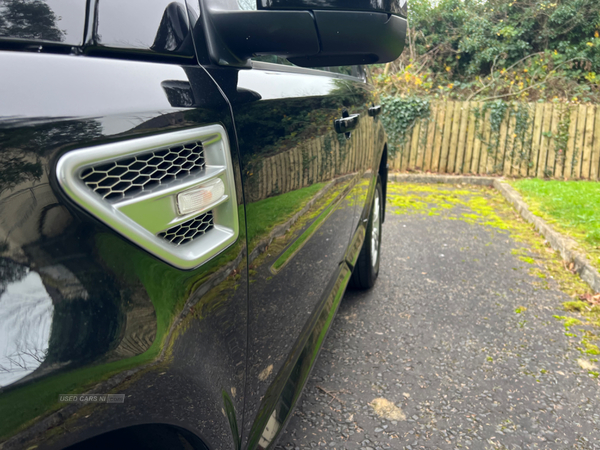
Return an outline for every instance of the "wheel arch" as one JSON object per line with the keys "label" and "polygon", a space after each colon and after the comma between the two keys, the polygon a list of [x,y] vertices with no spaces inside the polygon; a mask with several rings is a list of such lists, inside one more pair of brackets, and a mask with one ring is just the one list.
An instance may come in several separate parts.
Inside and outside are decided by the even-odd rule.
{"label": "wheel arch", "polygon": [[211,450],[200,437],[195,434],[181,427],[169,424],[153,424],[144,424],[125,427],[100,434],[77,443],[66,448],[65,450],[102,450],[108,448],[115,450],[128,450],[139,448],[150,450],[168,449],[173,450]]}

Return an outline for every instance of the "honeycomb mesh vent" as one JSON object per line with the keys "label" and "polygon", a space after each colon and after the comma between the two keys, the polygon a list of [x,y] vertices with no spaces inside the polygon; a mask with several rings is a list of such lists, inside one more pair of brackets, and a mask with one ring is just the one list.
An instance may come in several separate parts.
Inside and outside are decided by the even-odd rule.
{"label": "honeycomb mesh vent", "polygon": [[158,236],[176,245],[180,245],[185,244],[204,234],[214,226],[212,211],[208,212],[158,234]]}
{"label": "honeycomb mesh vent", "polygon": [[95,192],[101,195],[103,199],[118,200],[133,197],[140,193],[150,191],[160,186],[185,178],[202,170],[205,166],[204,150],[201,141],[186,144],[129,157],[87,168],[81,174],[82,181]]}

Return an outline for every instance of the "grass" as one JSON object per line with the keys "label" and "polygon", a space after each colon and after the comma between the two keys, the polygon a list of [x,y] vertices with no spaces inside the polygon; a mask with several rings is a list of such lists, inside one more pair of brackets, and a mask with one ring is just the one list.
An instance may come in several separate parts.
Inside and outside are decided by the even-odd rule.
{"label": "grass", "polygon": [[525,179],[511,183],[521,194],[530,207],[531,211],[553,225],[560,232],[572,237],[588,255],[596,267],[600,267],[600,183],[596,182]]}

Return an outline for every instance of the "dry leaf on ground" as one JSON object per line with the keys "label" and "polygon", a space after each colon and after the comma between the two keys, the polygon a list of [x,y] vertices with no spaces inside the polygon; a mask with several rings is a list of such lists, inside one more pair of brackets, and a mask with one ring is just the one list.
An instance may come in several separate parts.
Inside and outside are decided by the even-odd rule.
{"label": "dry leaf on ground", "polygon": [[580,300],[585,301],[589,303],[594,306],[600,306],[600,294],[596,294],[594,295],[590,293],[585,293],[587,294],[580,295]]}
{"label": "dry leaf on ground", "polygon": [[590,371],[596,369],[597,367],[596,365],[587,360],[580,358],[577,362],[582,369]]}
{"label": "dry leaf on ground", "polygon": [[390,420],[406,420],[406,417],[402,410],[390,401],[384,398],[376,398],[369,404],[374,410],[376,414],[383,418]]}
{"label": "dry leaf on ground", "polygon": [[260,381],[264,381],[269,377],[273,370],[273,366],[272,364],[270,365],[262,371],[260,373],[258,376],[258,377]]}

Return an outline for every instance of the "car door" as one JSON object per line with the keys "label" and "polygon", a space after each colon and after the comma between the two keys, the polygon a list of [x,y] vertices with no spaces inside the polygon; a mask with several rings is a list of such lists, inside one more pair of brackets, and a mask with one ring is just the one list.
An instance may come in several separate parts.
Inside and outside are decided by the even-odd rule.
{"label": "car door", "polygon": [[[0,445],[4,448],[94,448],[239,448],[244,400],[246,356],[247,286],[245,219],[239,159],[229,103],[209,75],[196,63],[184,4],[167,1],[97,3],[88,16],[85,7],[71,10],[58,2],[7,2],[17,15],[4,15],[0,41],[0,316]],[[196,201],[207,191],[217,199],[203,210]],[[62,11],[70,14],[67,34],[58,21]],[[18,7],[31,8],[28,21],[11,21],[23,12]],[[36,36],[36,19],[49,28]],[[73,38],[72,30],[83,34]]]}
{"label": "car door", "polygon": [[[243,444],[251,448],[267,448],[274,440],[286,419],[303,386],[350,276],[348,246],[363,209],[355,190],[361,180],[362,166],[371,164],[374,154],[367,114],[369,93],[362,82],[354,77],[285,65],[255,61],[251,70],[208,67],[209,72],[224,90],[232,106],[239,147],[246,205],[249,275],[248,364]],[[356,126],[344,133],[335,130],[335,121],[357,114]]]}

